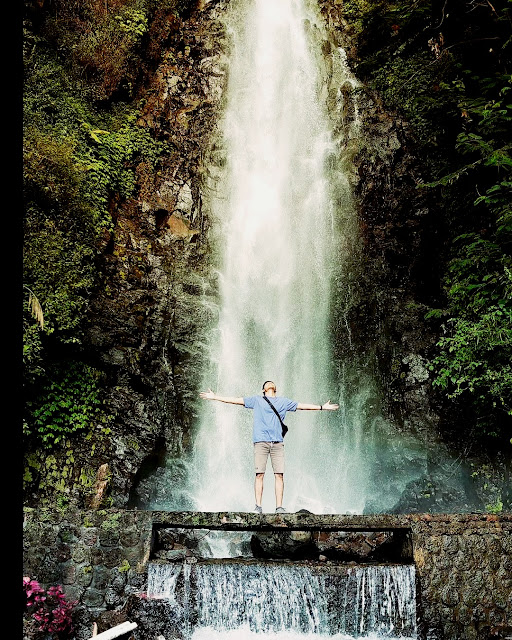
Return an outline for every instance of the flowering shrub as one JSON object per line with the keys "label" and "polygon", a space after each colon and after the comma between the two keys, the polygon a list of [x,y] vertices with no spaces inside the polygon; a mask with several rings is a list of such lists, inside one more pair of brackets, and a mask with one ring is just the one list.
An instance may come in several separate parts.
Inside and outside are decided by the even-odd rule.
{"label": "flowering shrub", "polygon": [[55,633],[59,637],[64,637],[72,631],[72,620],[71,616],[72,610],[76,602],[67,601],[61,586],[51,586],[46,592],[36,580],[32,580],[28,577],[23,577],[23,584],[27,599],[26,606],[32,617],[39,625],[37,630],[48,633]]}

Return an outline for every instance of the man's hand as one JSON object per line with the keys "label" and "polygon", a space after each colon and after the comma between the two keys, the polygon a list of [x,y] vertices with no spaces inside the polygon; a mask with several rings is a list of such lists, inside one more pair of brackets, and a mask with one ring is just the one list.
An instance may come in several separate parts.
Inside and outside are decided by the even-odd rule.
{"label": "man's hand", "polygon": [[201,392],[200,394],[200,398],[204,399],[213,400],[215,399],[215,394],[209,387],[207,392]]}
{"label": "man's hand", "polygon": [[339,404],[331,404],[329,399],[325,404],[322,405],[322,410],[336,410],[339,408]]}

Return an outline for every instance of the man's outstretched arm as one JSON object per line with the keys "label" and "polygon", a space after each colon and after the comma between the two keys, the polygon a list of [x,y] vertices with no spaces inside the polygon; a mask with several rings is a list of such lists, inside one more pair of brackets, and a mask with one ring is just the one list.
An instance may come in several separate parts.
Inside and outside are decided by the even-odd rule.
{"label": "man's outstretched arm", "polygon": [[297,403],[297,410],[328,410],[330,411],[339,409],[339,405],[331,403],[328,401],[322,405],[315,404]]}
{"label": "man's outstretched arm", "polygon": [[209,400],[214,400],[226,403],[234,404],[243,406],[244,402],[243,398],[231,397],[226,397],[217,395],[209,388],[207,392],[201,392],[200,395],[201,398]]}

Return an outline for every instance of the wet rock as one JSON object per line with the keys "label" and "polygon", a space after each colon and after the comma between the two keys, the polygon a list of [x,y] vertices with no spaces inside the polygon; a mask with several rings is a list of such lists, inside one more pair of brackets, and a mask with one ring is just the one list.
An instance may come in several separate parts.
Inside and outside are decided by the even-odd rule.
{"label": "wet rock", "polygon": [[251,539],[251,549],[255,558],[273,558],[312,559],[318,557],[318,550],[316,546],[312,541],[312,537],[310,532],[285,532],[287,533],[275,532],[270,533],[262,532],[253,535]]}
{"label": "wet rock", "polygon": [[156,636],[161,635],[168,640],[185,640],[186,635],[187,623],[183,609],[175,604],[164,601],[148,601],[139,597],[134,595],[129,598],[124,610],[129,620],[138,622],[142,640],[153,640]]}
{"label": "wet rock", "polygon": [[156,543],[160,548],[167,549],[172,549],[176,540],[176,534],[174,529],[168,529],[162,528],[157,530],[156,535]]}
{"label": "wet rock", "polygon": [[99,634],[110,629],[116,626],[128,621],[128,619],[125,612],[121,611],[106,611],[97,618],[97,630]]}
{"label": "wet rock", "polygon": [[423,477],[408,484],[403,491],[398,501],[389,511],[393,513],[423,513],[427,512],[434,513],[452,512],[467,513],[484,508],[482,503],[471,489],[471,482],[467,471],[455,475],[447,469],[446,473],[441,470],[437,473],[427,474]]}
{"label": "wet rock", "polygon": [[82,603],[88,607],[94,608],[102,605],[104,601],[104,593],[100,590],[93,588],[88,588],[85,592],[82,598]]}
{"label": "wet rock", "polygon": [[109,478],[109,467],[107,462],[99,467],[96,476],[96,480],[94,488],[94,494],[90,501],[90,508],[98,508],[101,504],[106,494]]}

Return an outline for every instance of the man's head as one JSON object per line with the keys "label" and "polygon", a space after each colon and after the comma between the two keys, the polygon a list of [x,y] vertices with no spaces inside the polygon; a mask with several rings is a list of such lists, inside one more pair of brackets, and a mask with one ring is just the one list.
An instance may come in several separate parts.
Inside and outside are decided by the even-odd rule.
{"label": "man's head", "polygon": [[269,381],[264,382],[262,389],[264,395],[268,392],[272,393],[270,394],[276,393],[277,389],[275,383],[269,380]]}

